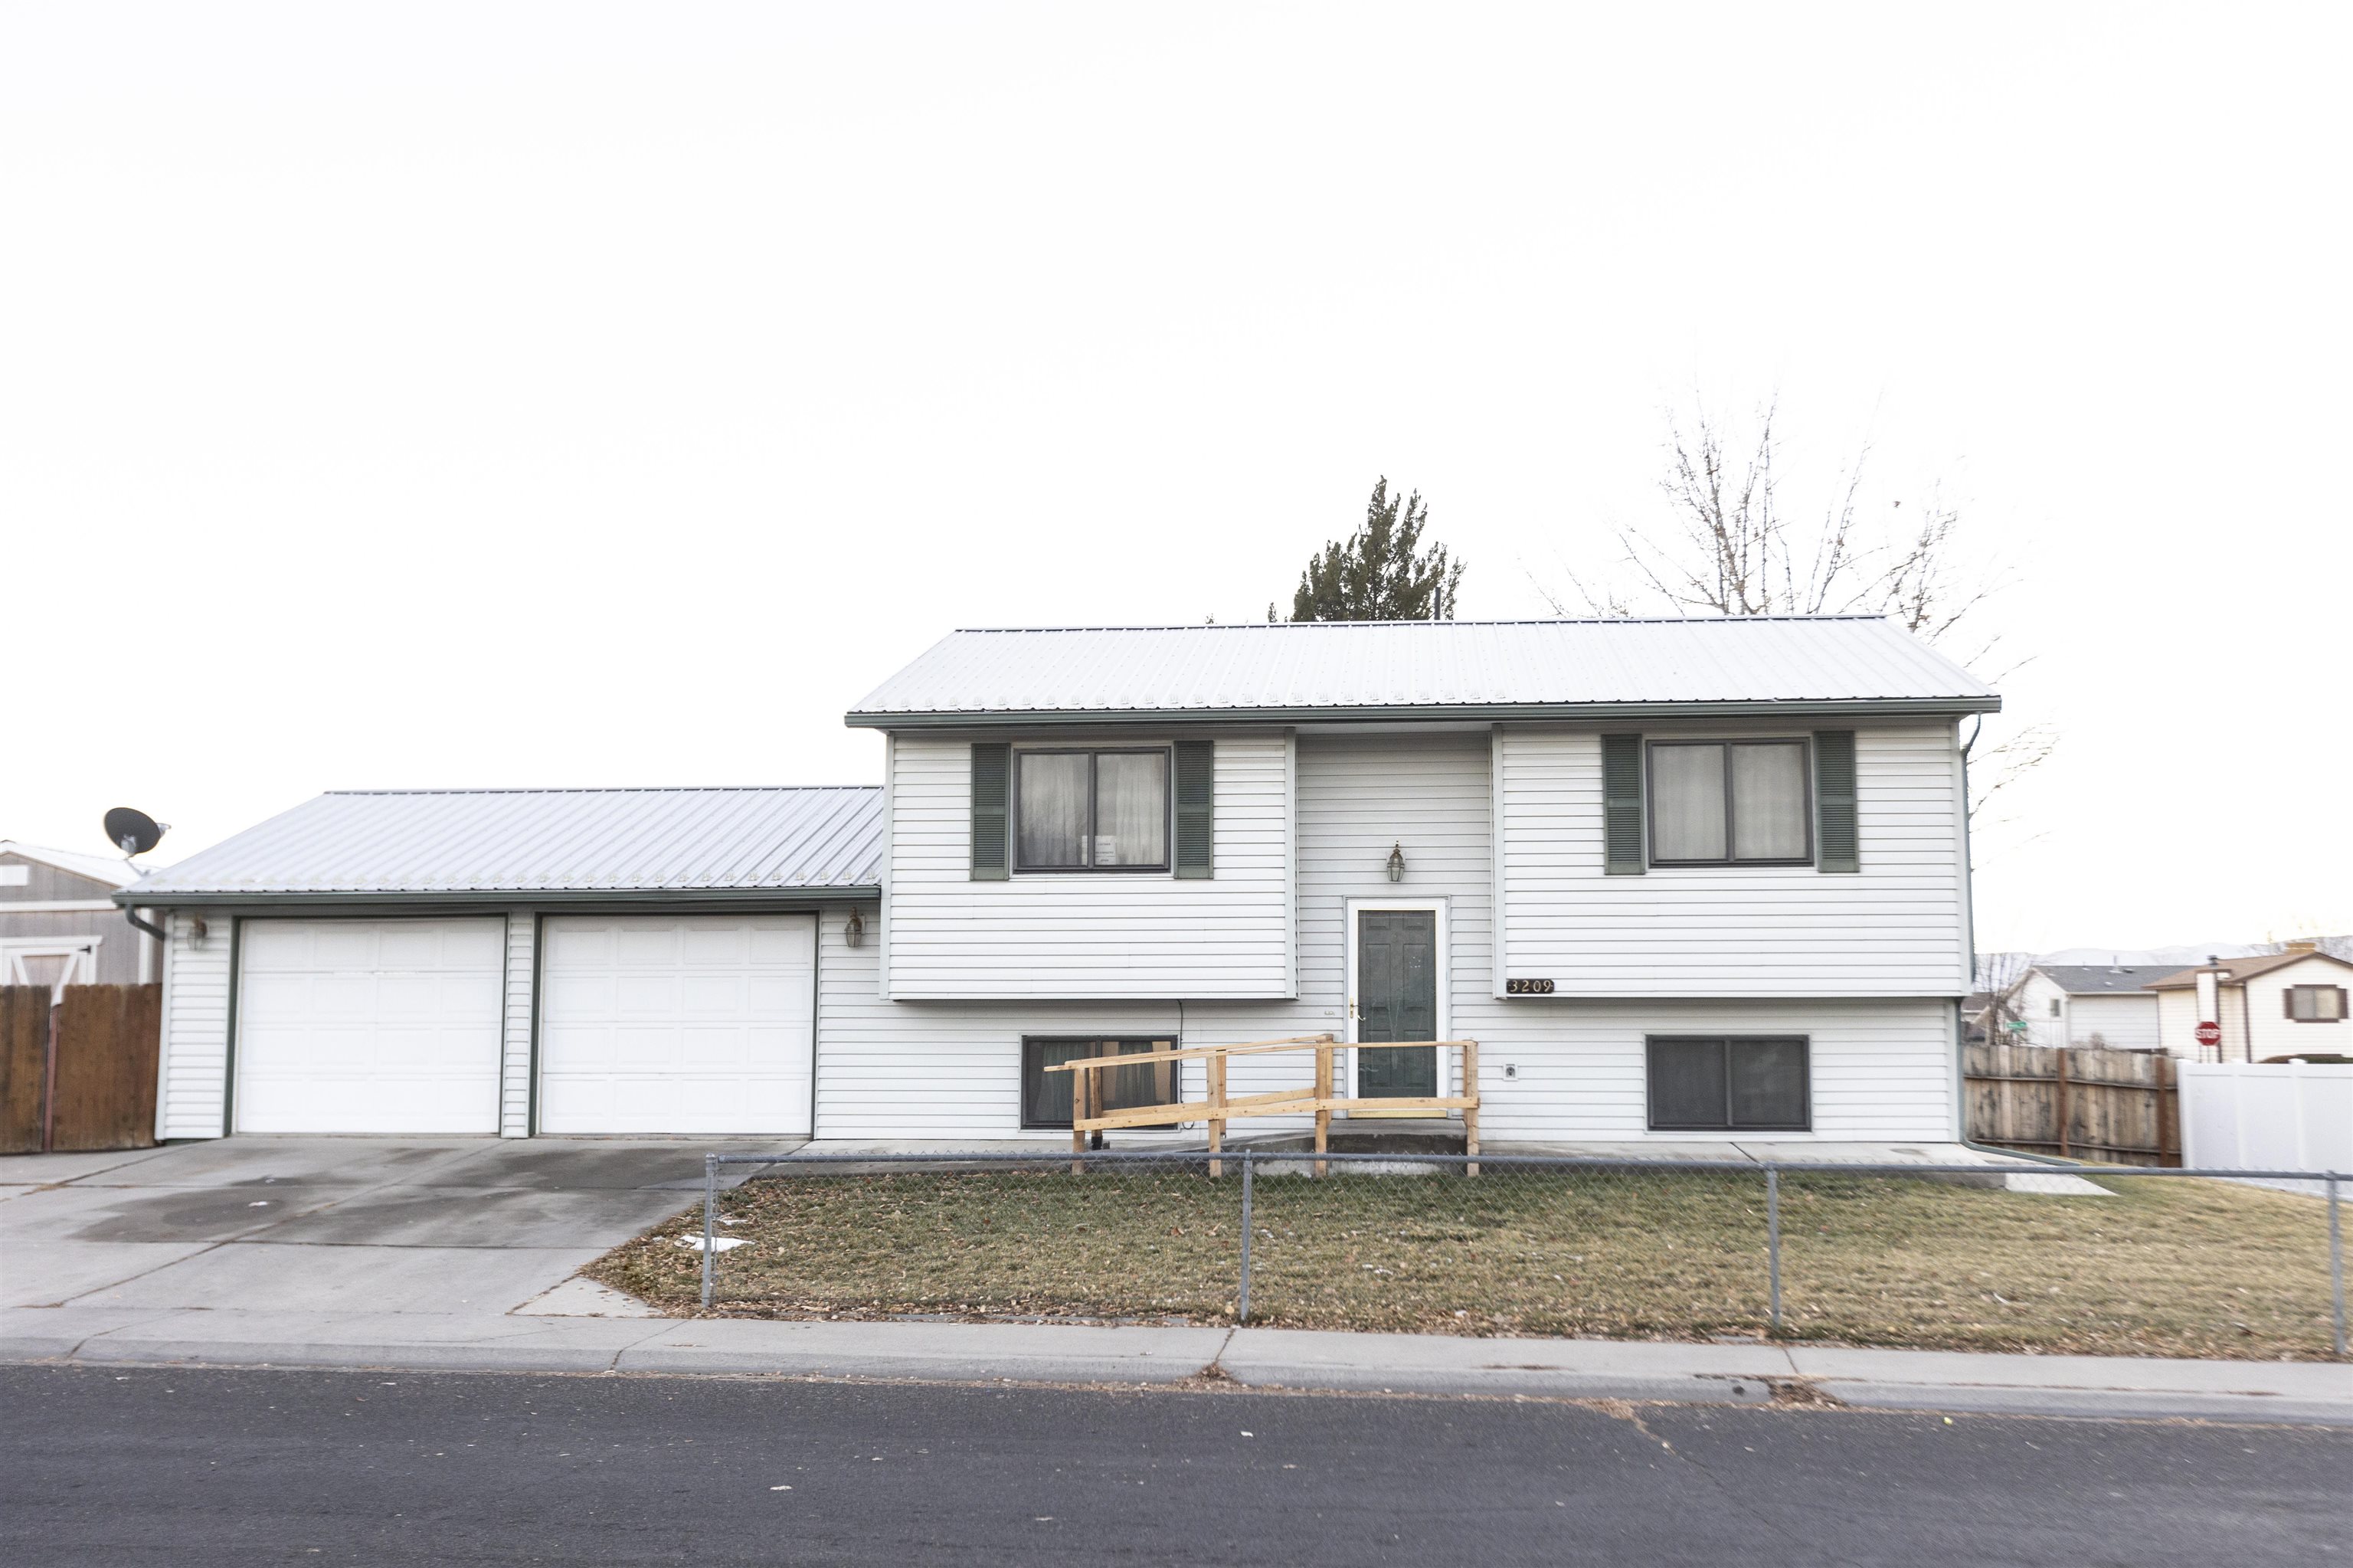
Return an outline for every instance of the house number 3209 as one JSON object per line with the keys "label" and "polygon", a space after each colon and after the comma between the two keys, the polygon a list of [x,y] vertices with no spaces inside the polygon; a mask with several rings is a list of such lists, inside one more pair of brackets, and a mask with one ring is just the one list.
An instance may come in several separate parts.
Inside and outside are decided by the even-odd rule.
{"label": "house number 3209", "polygon": [[1506,994],[1522,995],[1552,994],[1555,991],[1555,981],[1551,979],[1506,979]]}

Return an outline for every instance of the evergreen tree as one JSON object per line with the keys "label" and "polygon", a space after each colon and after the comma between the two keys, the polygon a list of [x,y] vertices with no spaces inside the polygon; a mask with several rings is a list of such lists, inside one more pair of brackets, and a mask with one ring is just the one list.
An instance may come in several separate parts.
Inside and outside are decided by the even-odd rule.
{"label": "evergreen tree", "polygon": [[1333,541],[1310,561],[1296,588],[1292,621],[1349,621],[1453,620],[1457,589],[1465,563],[1451,559],[1446,547],[1433,543],[1425,552],[1420,544],[1428,507],[1417,491],[1403,500],[1389,493],[1384,475],[1371,493],[1364,524],[1345,542]]}

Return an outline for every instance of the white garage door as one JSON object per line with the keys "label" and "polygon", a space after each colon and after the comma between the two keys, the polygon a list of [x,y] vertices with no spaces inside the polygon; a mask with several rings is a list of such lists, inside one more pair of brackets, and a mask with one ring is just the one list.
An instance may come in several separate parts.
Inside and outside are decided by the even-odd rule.
{"label": "white garage door", "polygon": [[809,1131],[813,1055],[814,920],[808,916],[550,917],[544,925],[540,1024],[540,1130],[549,1133],[806,1134]]}
{"label": "white garage door", "polygon": [[479,1134],[498,1131],[505,922],[494,918],[446,920],[248,920],[240,927],[235,1120],[241,1132]]}

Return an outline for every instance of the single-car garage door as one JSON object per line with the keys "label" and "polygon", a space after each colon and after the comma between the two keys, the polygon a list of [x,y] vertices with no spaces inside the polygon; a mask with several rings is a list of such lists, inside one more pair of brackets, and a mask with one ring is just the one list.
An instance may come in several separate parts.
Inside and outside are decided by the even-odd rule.
{"label": "single-car garage door", "polygon": [[246,920],[239,928],[235,1126],[239,1132],[482,1134],[498,1131],[505,921],[493,918],[434,920]]}
{"label": "single-car garage door", "polygon": [[555,1134],[807,1134],[810,1128],[813,1053],[814,918],[808,916],[550,917],[544,922],[541,990],[539,1131]]}

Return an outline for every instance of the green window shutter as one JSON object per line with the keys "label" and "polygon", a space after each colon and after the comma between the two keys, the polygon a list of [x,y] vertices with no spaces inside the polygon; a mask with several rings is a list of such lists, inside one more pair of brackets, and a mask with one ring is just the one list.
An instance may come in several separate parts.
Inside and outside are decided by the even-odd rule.
{"label": "green window shutter", "polygon": [[1008,878],[1008,821],[1009,744],[1001,743],[975,743],[971,749],[971,880],[1003,880]]}
{"label": "green window shutter", "polygon": [[1818,823],[1818,868],[1824,873],[1860,873],[1859,853],[1855,737],[1853,731],[1817,732],[1814,737]]}
{"label": "green window shutter", "polygon": [[1643,874],[1646,869],[1643,836],[1643,813],[1641,736],[1630,735],[1606,735],[1601,737],[1604,802],[1605,870],[1608,874]]}
{"label": "green window shutter", "polygon": [[1214,847],[1214,741],[1191,739],[1175,744],[1175,875],[1178,878],[1206,879],[1213,876]]}

